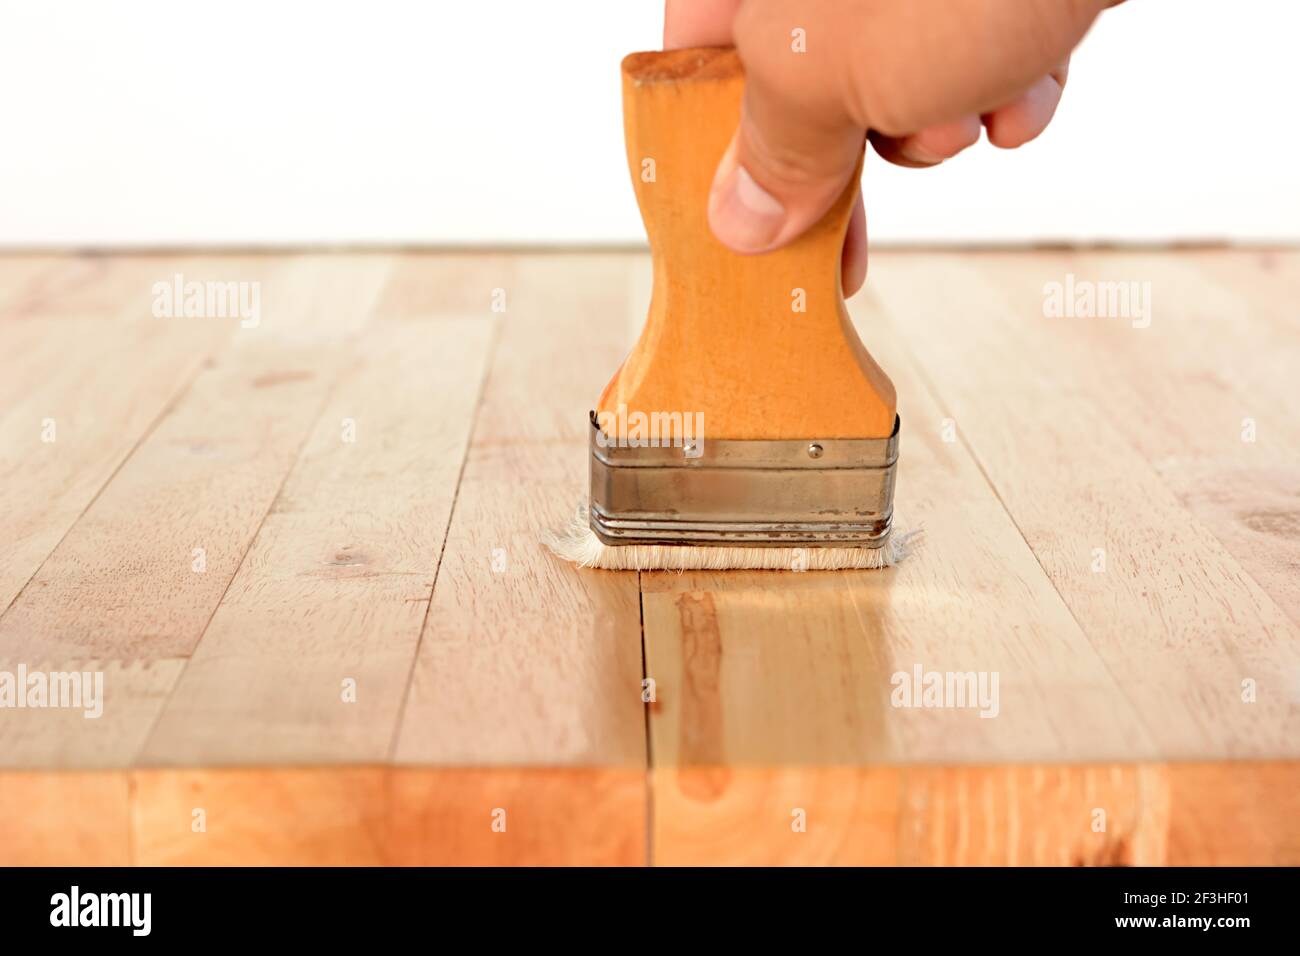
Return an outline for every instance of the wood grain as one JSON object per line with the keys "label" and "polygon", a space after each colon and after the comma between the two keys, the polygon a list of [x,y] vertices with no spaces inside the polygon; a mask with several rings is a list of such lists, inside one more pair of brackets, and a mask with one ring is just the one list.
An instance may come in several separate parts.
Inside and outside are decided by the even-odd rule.
{"label": "wood grain", "polygon": [[630,770],[445,770],[352,767],[332,768],[139,771],[132,776],[137,795],[132,820],[138,865],[398,865],[402,866],[557,865],[638,865],[645,861],[643,773]]}
{"label": "wood grain", "polygon": [[[897,487],[899,529],[923,515],[923,537],[907,561],[886,571],[794,574],[775,587],[767,573],[649,574],[642,576],[647,672],[657,683],[658,702],[651,712],[657,862],[694,853],[691,835],[707,831],[713,815],[750,799],[750,791],[774,775],[782,788],[835,795],[846,768],[875,764],[1050,763],[1145,759],[1153,753],[1151,737],[1051,585],[964,444],[945,439],[944,419],[904,351],[891,344],[878,350],[898,388],[904,440]],[[981,718],[981,706],[896,707],[896,680],[910,684],[917,667],[923,672],[997,680],[996,706]],[[868,816],[871,785],[847,801]]]}
{"label": "wood grain", "polygon": [[[7,255],[0,259],[0,314],[8,320],[14,319],[25,313],[25,304],[44,287],[51,276],[69,268],[69,256],[57,254],[35,254],[21,256]],[[16,321],[6,321],[0,329],[0,334],[4,334],[19,325]]]}
{"label": "wood grain", "polygon": [[[1091,357],[1042,313],[1042,272],[1036,298],[1011,300],[1005,288],[981,274],[977,263],[946,255],[924,264],[899,256],[875,264],[872,287],[894,334],[924,356],[932,389],[947,403],[956,426],[1061,596],[1152,735],[1162,759],[1293,756],[1300,733],[1300,711],[1294,707],[1295,677],[1300,660],[1294,624],[1160,477],[1119,423],[1122,409],[1157,408],[1162,415],[1194,414],[1212,420],[1214,413],[1193,402],[1183,405],[1150,393],[1157,387],[1133,384],[1151,376],[1135,369],[1110,373],[1106,360],[1121,361],[1118,350]],[[1188,314],[1175,311],[1164,320],[1176,323]],[[924,281],[941,268],[945,282]],[[1238,440],[1240,422],[1224,439]],[[1151,352],[1150,362],[1163,360],[1164,352]]]}
{"label": "wood grain", "polygon": [[[1300,362],[1300,332],[1292,299],[1299,257],[1295,252],[1244,252],[1214,254],[1194,253],[1172,259],[1142,255],[1091,255],[1068,258],[1060,264],[1085,276],[1118,277],[1138,276],[1151,284],[1154,316],[1150,328],[1125,332],[1122,322],[1073,322],[1066,331],[1095,354],[1107,356],[1108,385],[1103,394],[1115,407],[1125,400],[1142,412],[1121,417],[1118,424],[1179,500],[1196,516],[1294,623],[1300,624],[1300,401],[1300,392],[1291,381]],[[998,276],[1004,279],[1016,263],[998,260]]]}
{"label": "wood grain", "polygon": [[[645,254],[483,254],[0,257],[0,586],[0,670],[93,668],[104,675],[104,716],[89,719],[73,708],[0,709],[0,863],[599,864],[1300,864],[1296,485],[1300,397],[1291,383],[1300,348],[1292,303],[1300,285],[1300,254],[1287,250],[1174,253],[1052,250],[1033,253],[878,253],[853,318],[895,383],[903,426],[897,501],[901,526],[924,528],[911,558],[887,572],[622,575],[569,568],[537,543],[584,496],[588,407],[658,295]],[[265,314],[258,330],[150,317],[150,284],[180,271],[190,278],[259,278]],[[1072,273],[1077,279],[1150,281],[1151,326],[1044,316],[1043,285]],[[999,675],[997,717],[981,718],[976,707],[896,707],[894,677],[920,665],[926,672]],[[59,420],[58,443],[35,449],[47,413]],[[205,575],[189,570],[198,538],[209,542]],[[340,698],[344,676],[357,679],[357,704]],[[343,418],[355,420],[357,442],[342,441]],[[1241,441],[1243,418],[1254,419],[1256,441]]]}
{"label": "wood grain", "polygon": [[1188,866],[1295,865],[1300,858],[1300,831],[1293,822],[1300,807],[1300,763],[1142,764],[1023,766],[827,767],[812,775],[797,768],[684,768],[655,771],[653,859],[656,865],[717,865],[1022,866]]}
{"label": "wood grain", "polygon": [[340,381],[216,612],[145,749],[142,760],[150,764],[310,763],[340,761],[382,761],[387,755],[435,578],[492,333],[490,320],[469,318],[378,329],[355,345],[356,367]]}
{"label": "wood grain", "polygon": [[619,256],[593,256],[570,263],[533,257],[518,262],[515,295],[506,314],[484,394],[395,750],[395,759],[402,764],[645,767],[637,581],[634,575],[581,571],[556,559],[539,544],[544,530],[561,525],[585,495],[587,415],[595,383],[624,347],[622,323],[601,321],[626,309],[629,259]]}
{"label": "wood grain", "polygon": [[[230,348],[209,362],[44,563],[31,585],[0,620],[0,658],[55,670],[67,668],[103,670],[106,696],[103,716],[90,722],[71,712],[18,711],[0,726],[3,760],[11,765],[125,766],[134,761],[175,682],[218,605],[321,408],[346,353],[339,348],[367,317],[391,264],[374,257],[338,257],[324,270],[320,261],[215,261],[183,274],[260,282],[269,308],[256,328],[238,329]],[[177,319],[159,321],[231,323],[227,318]]]}
{"label": "wood grain", "polygon": [[[642,576],[647,668],[662,693],[650,723],[657,766],[706,763],[715,758],[738,765],[835,764],[880,761],[935,762],[951,761],[1140,759],[1151,754],[1152,743],[1131,705],[1116,706],[1117,685],[1055,591],[965,445],[946,432],[944,409],[936,405],[908,352],[881,336],[880,353],[898,385],[903,426],[896,499],[900,534],[912,527],[922,533],[906,562],[885,571],[792,574],[776,582],[766,573],[655,573]],[[1000,704],[996,717],[980,719],[977,709],[902,708],[891,705],[894,674],[912,674],[918,664],[924,671],[997,674]],[[862,324],[879,327],[884,316],[865,310]],[[701,686],[695,679],[712,667],[719,672]],[[686,734],[703,755],[685,753]]]}
{"label": "wood grain", "polygon": [[129,773],[119,771],[26,771],[0,770],[0,866],[126,866],[132,864]]}
{"label": "wood grain", "polygon": [[[231,348],[205,364],[201,372],[43,565],[27,593],[0,621],[0,645],[18,657],[38,651],[58,657],[164,658],[189,656],[316,418],[343,359],[338,340],[365,313],[383,280],[382,263],[339,259],[328,274],[319,267],[297,262],[252,272],[275,308],[256,329],[241,329]],[[303,292],[332,283],[340,291],[353,290],[324,312]],[[203,549],[202,573],[194,571],[195,547]],[[55,643],[49,634],[65,634]]]}
{"label": "wood grain", "polygon": [[[6,405],[0,409],[0,538],[7,544],[0,552],[0,612],[9,607],[34,573],[161,414],[189,382],[216,347],[233,333],[237,322],[152,318],[149,313],[151,285],[174,267],[200,274],[205,269],[193,260],[129,259],[113,268],[98,262],[89,276],[81,275],[85,262],[77,261],[76,276],[64,276],[66,295],[48,303],[28,303],[8,321],[39,324],[44,332],[32,347],[10,355],[24,355],[26,362],[6,361]],[[132,371],[129,385],[123,381],[123,368]],[[0,641],[0,657],[7,653],[4,641]]]}

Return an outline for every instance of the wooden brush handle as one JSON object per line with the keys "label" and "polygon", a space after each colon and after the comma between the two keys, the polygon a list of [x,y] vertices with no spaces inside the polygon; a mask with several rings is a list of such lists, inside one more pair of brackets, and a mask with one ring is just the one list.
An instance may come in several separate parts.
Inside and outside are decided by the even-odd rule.
{"label": "wooden brush handle", "polygon": [[629,166],[653,256],[654,280],[648,321],[638,342],[601,397],[596,410],[616,415],[621,404],[630,412],[702,414],[707,439],[879,438],[891,435],[895,416],[895,393],[891,382],[863,347],[845,310],[840,279],[842,243],[858,188],[857,174],[821,222],[785,248],[759,256],[742,256],[727,249],[712,234],[706,221],[708,196],[715,169],[738,122],[744,77],[734,49],[710,48],[631,54],[622,63],[625,135]]}

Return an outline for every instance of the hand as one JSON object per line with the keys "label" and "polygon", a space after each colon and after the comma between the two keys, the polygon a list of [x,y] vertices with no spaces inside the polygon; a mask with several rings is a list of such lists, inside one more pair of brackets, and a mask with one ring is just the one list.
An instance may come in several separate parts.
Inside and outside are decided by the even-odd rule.
{"label": "hand", "polygon": [[[666,0],[664,48],[735,45],[747,72],[740,126],[717,170],[708,208],[710,226],[719,240],[739,253],[763,253],[792,241],[824,215],[855,171],[865,136],[884,159],[908,167],[937,165],[978,141],[982,126],[995,146],[1013,149],[1037,137],[1052,119],[1065,84],[1070,54],[1100,12],[1122,0]],[[866,214],[860,196],[845,239],[842,268],[845,295],[858,291],[866,277]],[[803,30],[804,52],[798,52],[794,30]]]}

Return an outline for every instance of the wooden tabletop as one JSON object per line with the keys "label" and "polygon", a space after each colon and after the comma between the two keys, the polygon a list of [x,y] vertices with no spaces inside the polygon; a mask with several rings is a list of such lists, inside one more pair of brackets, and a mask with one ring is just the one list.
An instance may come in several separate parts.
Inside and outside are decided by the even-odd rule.
{"label": "wooden tabletop", "polygon": [[[1300,863],[1300,251],[878,253],[852,310],[865,343],[897,384],[902,424],[897,521],[923,534],[904,565],[879,572],[615,573],[570,568],[538,543],[585,495],[587,413],[646,314],[650,267],[643,253],[7,256],[0,265],[0,674],[102,673],[102,715],[66,707],[0,708],[0,863]],[[260,317],[155,315],[158,290],[181,281],[257,283]],[[1053,314],[1052,292],[1119,280],[1149,291],[1149,310],[1094,318]],[[953,700],[967,677],[996,698]]]}

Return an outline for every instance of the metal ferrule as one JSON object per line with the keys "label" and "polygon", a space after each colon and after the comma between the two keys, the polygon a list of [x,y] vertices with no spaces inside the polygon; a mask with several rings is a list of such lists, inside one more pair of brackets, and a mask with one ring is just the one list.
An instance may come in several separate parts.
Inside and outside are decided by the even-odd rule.
{"label": "metal ferrule", "polygon": [[890,533],[900,422],[896,416],[892,435],[882,439],[734,440],[706,439],[694,446],[622,445],[601,430],[592,411],[590,443],[590,525],[601,541],[610,545],[703,545],[745,547],[882,547]]}

